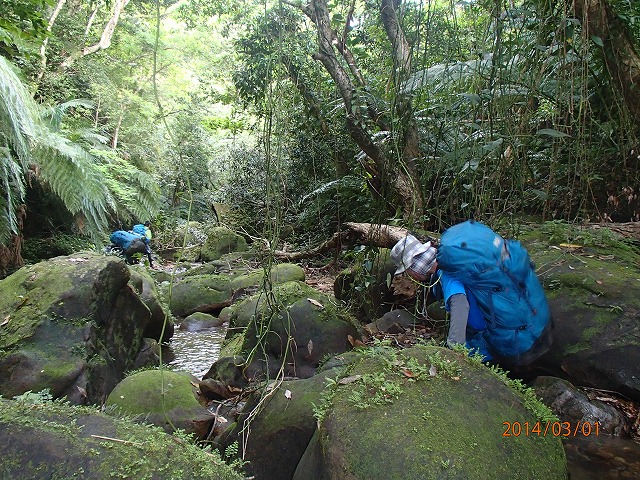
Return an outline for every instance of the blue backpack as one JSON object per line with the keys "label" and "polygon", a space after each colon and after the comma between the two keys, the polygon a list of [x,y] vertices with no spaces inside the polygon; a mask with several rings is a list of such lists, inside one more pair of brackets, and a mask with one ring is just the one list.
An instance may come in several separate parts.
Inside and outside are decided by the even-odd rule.
{"label": "blue backpack", "polygon": [[120,247],[126,254],[141,253],[146,252],[146,247],[144,242],[139,235],[125,231],[121,230],[113,232],[110,236],[111,243]]}
{"label": "blue backpack", "polygon": [[505,360],[514,364],[529,363],[532,359],[523,360],[528,352],[536,350],[536,357],[548,350],[549,344],[545,343],[543,349],[539,348],[543,336],[550,337],[550,312],[544,291],[536,275],[527,250],[516,240],[506,240],[482,223],[471,220],[450,227],[443,233],[437,255],[438,268],[450,274],[459,280],[473,293],[487,324],[487,328],[482,334],[482,339],[487,349],[496,359]]}

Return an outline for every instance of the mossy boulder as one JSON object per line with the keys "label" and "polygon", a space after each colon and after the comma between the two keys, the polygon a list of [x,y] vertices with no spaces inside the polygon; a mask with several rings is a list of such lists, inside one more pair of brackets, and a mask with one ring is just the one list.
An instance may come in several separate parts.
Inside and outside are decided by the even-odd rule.
{"label": "mossy boulder", "polygon": [[[506,422],[534,425],[539,418],[524,406],[529,402],[482,364],[473,364],[465,355],[433,346],[417,346],[402,351],[366,350],[359,359],[345,368],[340,379],[331,383],[330,391],[317,408],[320,418],[317,429],[297,467],[293,479],[323,478],[328,479],[394,480],[438,478],[527,479],[566,479],[566,462],[561,440],[557,437],[532,435],[504,436]],[[540,412],[549,415],[548,409],[539,403]]]}
{"label": "mossy boulder", "polygon": [[317,479],[395,479],[476,478],[501,480],[506,478],[566,480],[566,460],[561,440],[557,437],[532,435],[504,436],[506,422],[535,425],[541,415],[552,419],[550,410],[532,396],[510,387],[507,379],[460,353],[434,346],[422,346],[402,350],[380,347],[354,350],[333,358],[312,378],[274,383],[250,396],[235,423],[215,441],[221,450],[242,438],[245,422],[250,420],[251,433],[241,445],[241,453],[247,461],[246,473],[262,480]]}
{"label": "mossy boulder", "polygon": [[115,387],[107,399],[106,406],[116,412],[132,417],[136,420],[145,423],[150,423],[161,427],[170,434],[176,427],[201,439],[206,437],[213,421],[214,416],[202,406],[196,397],[197,391],[194,387],[199,380],[188,373],[175,371],[146,370],[128,376]]}
{"label": "mossy boulder", "polygon": [[233,252],[242,252],[247,250],[246,240],[241,236],[229,229],[222,227],[212,227],[207,233],[207,237],[201,250],[201,257],[204,262],[220,259],[225,254]]}
{"label": "mossy boulder", "polygon": [[234,289],[228,276],[220,275],[195,275],[186,277],[173,285],[169,305],[171,312],[178,317],[185,317],[195,312],[201,312],[215,314],[219,312],[222,308],[231,304],[233,297]]}
{"label": "mossy boulder", "polygon": [[[171,312],[178,317],[184,317],[195,312],[210,313],[216,315],[223,309],[242,297],[255,292],[263,282],[264,270],[253,270],[236,274],[224,274],[198,273],[208,271],[207,264],[187,274],[173,286],[170,304]],[[285,283],[289,281],[304,280],[304,271],[300,266],[289,264],[280,264],[274,266],[270,271],[269,278],[273,284]]]}
{"label": "mossy boulder", "polygon": [[185,240],[186,235],[186,246],[197,245],[201,245],[205,242],[207,235],[206,227],[202,223],[195,221],[191,221],[178,225],[175,230],[174,245],[182,245]]}
{"label": "mossy boulder", "polygon": [[59,257],[23,268],[0,282],[0,317],[4,320],[0,331],[0,394],[8,398],[30,391],[37,392],[48,388],[55,398],[64,397],[74,403],[101,403],[123,376],[134,364],[143,344],[143,333],[151,320],[150,311],[129,284],[130,270],[121,259],[89,253],[84,253],[66,257]]}
{"label": "mossy boulder", "polygon": [[221,347],[220,352],[219,358],[228,357],[232,357],[240,354],[242,350],[242,345],[244,340],[243,335],[237,334],[232,336],[225,339]]}
{"label": "mossy boulder", "polygon": [[30,404],[0,399],[0,470],[2,478],[34,478],[66,479],[77,478],[101,480],[107,478],[166,479],[239,480],[244,478],[214,455],[207,454],[190,442],[168,435],[159,428],[147,425],[139,425],[130,421],[106,415],[87,407],[73,407],[59,403]]}
{"label": "mossy boulder", "polygon": [[131,283],[141,299],[150,311],[151,317],[143,334],[146,338],[152,338],[160,342],[168,342],[173,335],[174,331],[174,323],[173,318],[164,303],[160,301],[159,295],[154,280],[148,272],[146,268],[141,266],[131,266]]}
{"label": "mossy boulder", "polygon": [[[262,480],[284,480],[291,479],[316,429],[317,420],[314,416],[314,404],[320,404],[322,394],[326,386],[326,378],[336,377],[337,373],[333,371],[305,379],[284,381],[266,397],[262,389],[250,396],[236,422],[216,440],[217,447],[224,451],[231,443],[239,442],[240,453],[248,462],[244,469],[246,474]],[[246,441],[242,440],[244,423],[252,411],[261,411],[251,419],[251,433],[246,437]],[[308,478],[321,478],[320,475]]]}
{"label": "mossy boulder", "polygon": [[196,332],[222,326],[223,321],[212,315],[201,312],[195,312],[184,319],[179,325],[179,329],[190,332]]}
{"label": "mossy boulder", "polygon": [[[305,274],[303,268],[298,265],[285,263],[274,265],[269,272],[269,279],[272,284],[281,284],[292,281],[298,281],[303,282],[305,279]],[[232,282],[234,289],[248,288],[254,286],[262,286],[265,270],[257,270],[252,272],[241,275],[235,278]]]}
{"label": "mossy boulder", "polygon": [[266,366],[271,376],[283,368],[286,375],[302,377],[308,377],[314,373],[322,358],[347,351],[352,348],[351,340],[361,338],[361,330],[356,321],[342,308],[336,305],[335,300],[315,290],[300,282],[288,282],[274,287],[271,295],[257,294],[245,300],[236,306],[231,316],[227,337],[230,338],[239,332],[244,336],[240,354],[247,355],[255,349],[258,341],[262,342],[257,354],[252,356],[253,360]]}
{"label": "mossy boulder", "polygon": [[578,230],[551,222],[523,236],[546,292],[554,323],[554,343],[550,351],[539,362],[552,374],[568,379],[575,384],[618,391],[640,402],[640,254],[637,248],[625,242],[607,229],[589,230]]}

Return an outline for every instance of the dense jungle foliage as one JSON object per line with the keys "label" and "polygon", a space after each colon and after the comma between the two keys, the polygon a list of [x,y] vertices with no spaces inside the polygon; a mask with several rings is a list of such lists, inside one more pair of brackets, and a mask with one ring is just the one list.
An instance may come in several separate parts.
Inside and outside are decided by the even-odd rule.
{"label": "dense jungle foliage", "polygon": [[627,0],[290,0],[270,1],[236,0],[0,0],[0,273],[5,274],[20,265],[24,256],[44,256],[45,245],[105,243],[111,230],[149,219],[153,222],[158,246],[171,246],[179,227],[192,219],[204,223],[223,221],[252,237],[266,237],[274,249],[283,239],[299,247],[320,242],[345,221],[380,222],[437,230],[469,216],[494,222],[529,216],[540,220],[595,221],[639,221],[640,93],[640,3]]}

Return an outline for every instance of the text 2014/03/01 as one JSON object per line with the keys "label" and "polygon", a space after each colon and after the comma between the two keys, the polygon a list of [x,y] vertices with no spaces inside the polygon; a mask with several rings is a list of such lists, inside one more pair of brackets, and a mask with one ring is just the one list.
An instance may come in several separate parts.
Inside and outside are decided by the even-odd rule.
{"label": "text 2014/03/01", "polygon": [[575,423],[566,421],[562,422],[558,421],[552,422],[519,422],[517,421],[511,422],[503,421],[504,430],[502,434],[503,437],[536,436],[574,437],[579,436],[599,436],[599,422],[587,422],[579,421]]}

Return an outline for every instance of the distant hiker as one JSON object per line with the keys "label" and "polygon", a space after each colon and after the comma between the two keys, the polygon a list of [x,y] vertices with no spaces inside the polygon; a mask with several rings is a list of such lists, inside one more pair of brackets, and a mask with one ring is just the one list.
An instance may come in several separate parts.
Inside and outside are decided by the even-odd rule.
{"label": "distant hiker", "polygon": [[112,233],[110,237],[111,243],[121,248],[127,263],[130,264],[136,263],[132,256],[137,253],[145,253],[147,250],[147,245],[140,235],[122,230],[119,230]]}
{"label": "distant hiker", "polygon": [[147,221],[143,224],[137,224],[132,227],[132,232],[140,236],[144,242],[146,247],[145,252],[148,258],[149,263],[149,267],[153,269],[153,267],[150,243],[152,238],[152,233],[150,227],[151,225],[149,221]]}
{"label": "distant hiker", "polygon": [[429,242],[423,244],[412,235],[407,235],[395,244],[391,252],[391,257],[397,268],[395,275],[405,273],[418,282],[428,281],[428,285],[441,294],[445,303],[445,309],[450,312],[450,323],[446,342],[449,347],[460,344],[483,356],[485,361],[492,360],[512,366],[528,365],[550,348],[551,340],[551,324],[550,313],[543,290],[534,272],[527,252],[517,241],[504,239],[480,222],[467,221],[447,229],[443,234],[438,249]]}

